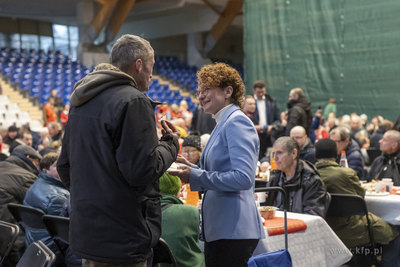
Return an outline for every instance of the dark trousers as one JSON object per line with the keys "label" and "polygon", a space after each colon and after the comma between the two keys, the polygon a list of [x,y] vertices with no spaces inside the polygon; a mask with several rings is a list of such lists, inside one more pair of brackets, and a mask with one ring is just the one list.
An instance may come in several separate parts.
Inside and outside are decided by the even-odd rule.
{"label": "dark trousers", "polygon": [[258,133],[259,138],[260,142],[259,159],[259,160],[266,156],[267,149],[268,147],[272,147],[271,139],[269,135],[268,136],[266,132],[261,132],[263,133]]}
{"label": "dark trousers", "polygon": [[248,267],[247,263],[249,259],[252,255],[259,241],[258,239],[224,239],[211,242],[205,242],[204,247],[204,253],[205,257],[206,267],[220,267],[224,266],[237,267]]}

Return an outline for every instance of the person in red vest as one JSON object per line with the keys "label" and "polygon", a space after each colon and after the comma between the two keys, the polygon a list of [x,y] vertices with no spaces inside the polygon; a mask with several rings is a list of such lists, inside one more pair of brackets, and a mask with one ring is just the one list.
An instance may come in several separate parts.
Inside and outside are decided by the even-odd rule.
{"label": "person in red vest", "polygon": [[63,127],[67,124],[68,120],[68,115],[70,106],[67,104],[63,106],[65,107],[64,108],[60,115],[60,121]]}
{"label": "person in red vest", "polygon": [[50,122],[56,122],[57,120],[57,115],[54,110],[54,98],[50,97],[49,98],[47,104],[43,106],[43,114],[44,126],[48,126],[46,125]]}

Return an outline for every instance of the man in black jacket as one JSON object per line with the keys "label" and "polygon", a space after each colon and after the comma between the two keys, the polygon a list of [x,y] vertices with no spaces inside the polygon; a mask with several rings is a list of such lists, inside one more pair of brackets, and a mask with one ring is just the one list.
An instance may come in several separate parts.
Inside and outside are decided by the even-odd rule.
{"label": "man in black jacket", "polygon": [[286,129],[288,135],[292,128],[299,125],[304,127],[308,136],[310,133],[313,116],[311,112],[312,105],[310,101],[309,103],[306,98],[302,89],[300,88],[295,88],[290,91],[289,97],[289,101],[287,105],[289,113],[288,116],[287,126]]}
{"label": "man in black jacket", "polygon": [[70,246],[73,253],[82,258],[83,266],[105,266],[126,265],[138,267],[145,266],[151,255],[151,250],[156,244],[161,234],[161,219],[159,179],[162,175],[176,159],[179,148],[178,140],[180,133],[170,122],[162,121],[162,138],[158,140],[154,112],[155,103],[142,92],[147,91],[151,80],[154,61],[154,51],[149,42],[135,35],[124,35],[116,41],[111,51],[111,64],[101,64],[91,73],[77,83],[70,100],[71,106],[61,153],[57,165],[60,178],[70,191],[71,214],[70,219]]}
{"label": "man in black jacket", "polygon": [[254,97],[256,101],[256,109],[254,115],[255,126],[259,136],[260,140],[260,144],[259,159],[264,157],[268,147],[271,147],[274,140],[271,140],[270,134],[273,126],[281,122],[280,117],[279,110],[277,106],[276,102],[270,95],[266,94],[266,90],[265,85],[263,81],[256,81],[253,85],[253,89]]}
{"label": "man in black jacket", "polygon": [[393,130],[389,130],[384,134],[382,139],[379,142],[382,153],[380,157],[376,158],[372,164],[370,172],[370,177],[376,180],[380,180],[383,178],[392,178],[395,186],[400,186],[400,132]]}
{"label": "man in black jacket", "polygon": [[7,204],[11,203],[22,204],[26,193],[29,188],[36,180],[39,172],[37,167],[42,156],[31,147],[24,145],[20,145],[14,149],[13,153],[4,161],[0,162],[0,220],[8,222],[14,222],[12,217],[7,208]]}
{"label": "man in black jacket", "polygon": [[[326,188],[313,164],[299,159],[300,152],[300,148],[297,142],[292,137],[281,137],[276,140],[273,146],[274,152],[274,158],[278,169],[271,172],[270,180],[267,187],[276,186],[282,187],[287,192],[287,197],[288,211],[313,215],[317,215],[324,217],[326,213],[328,204],[328,198]],[[267,205],[275,206],[283,209],[283,203],[282,196],[276,192],[272,192],[267,199]]]}
{"label": "man in black jacket", "polygon": [[[299,145],[300,149],[300,153],[299,158],[300,159],[304,161],[308,161],[313,164],[314,164],[318,161],[317,160],[315,156],[315,150],[314,146],[311,142],[310,137],[309,139],[306,133],[305,129],[301,126],[295,126],[290,132],[290,137],[294,139]],[[270,157],[268,156],[269,157],[265,157],[260,160],[261,165],[260,166],[260,170],[263,172],[267,171],[267,170],[270,165]]]}

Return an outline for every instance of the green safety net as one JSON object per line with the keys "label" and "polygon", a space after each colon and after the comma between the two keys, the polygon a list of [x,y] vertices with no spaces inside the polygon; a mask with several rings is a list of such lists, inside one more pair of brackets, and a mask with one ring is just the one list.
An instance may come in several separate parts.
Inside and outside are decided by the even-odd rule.
{"label": "green safety net", "polygon": [[277,100],[280,110],[286,110],[286,104],[290,90],[299,86],[304,90],[307,98],[312,101],[314,110],[319,106],[326,106],[330,98],[336,98],[338,116],[354,112],[367,114],[369,119],[378,114],[393,121],[400,115],[400,0],[353,0],[349,1],[341,0],[246,0],[244,6],[244,63],[245,81],[247,93],[251,95],[253,82],[260,79],[266,83],[267,93]]}

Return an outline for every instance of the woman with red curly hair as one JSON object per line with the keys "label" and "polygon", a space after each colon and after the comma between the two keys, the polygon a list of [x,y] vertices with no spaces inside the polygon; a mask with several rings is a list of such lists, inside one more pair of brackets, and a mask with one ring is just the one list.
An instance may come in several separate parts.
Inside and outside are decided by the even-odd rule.
{"label": "woman with red curly hair", "polygon": [[202,231],[205,242],[204,252],[207,267],[214,266],[247,266],[247,262],[257,245],[260,239],[265,237],[263,226],[254,199],[254,191],[255,177],[259,148],[259,139],[254,125],[248,117],[240,110],[243,104],[245,91],[243,82],[238,72],[231,67],[223,63],[216,63],[204,67],[198,71],[197,76],[199,85],[196,95],[205,113],[213,114],[217,125],[212,133],[204,149],[200,159],[200,168],[178,155],[177,162],[184,163],[180,171],[173,174],[178,176],[184,183],[190,183],[191,190],[200,191],[205,191],[202,204]]}

